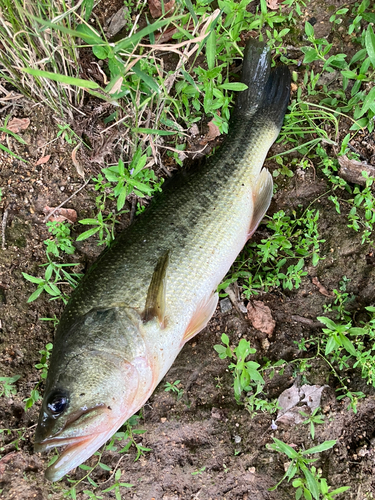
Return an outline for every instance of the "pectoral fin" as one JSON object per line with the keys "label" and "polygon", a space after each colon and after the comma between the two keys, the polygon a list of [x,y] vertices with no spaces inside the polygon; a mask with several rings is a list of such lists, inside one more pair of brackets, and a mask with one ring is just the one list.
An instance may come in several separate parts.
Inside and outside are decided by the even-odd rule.
{"label": "pectoral fin", "polygon": [[149,287],[146,300],[145,309],[143,315],[143,321],[147,322],[155,318],[157,318],[162,328],[165,326],[165,317],[166,305],[165,301],[166,291],[166,273],[169,261],[169,252],[167,252],[160,257],[155,267],[154,272]]}
{"label": "pectoral fin", "polygon": [[188,326],[183,337],[182,344],[186,343],[203,329],[204,329],[214,313],[217,306],[218,300],[218,294],[214,293],[210,298],[202,303],[197,309]]}
{"label": "pectoral fin", "polygon": [[273,192],[273,182],[272,177],[270,173],[267,169],[263,169],[260,174],[256,184],[253,189],[254,208],[251,222],[248,235],[249,239],[255,231],[265,214],[270,204]]}

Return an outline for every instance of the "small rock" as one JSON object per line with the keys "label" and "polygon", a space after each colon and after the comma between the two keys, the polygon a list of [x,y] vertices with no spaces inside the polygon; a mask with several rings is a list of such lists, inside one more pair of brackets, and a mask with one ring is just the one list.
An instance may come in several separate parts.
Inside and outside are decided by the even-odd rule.
{"label": "small rock", "polygon": [[225,313],[231,310],[232,309],[232,305],[230,299],[227,297],[221,300],[220,301],[220,307],[221,313]]}

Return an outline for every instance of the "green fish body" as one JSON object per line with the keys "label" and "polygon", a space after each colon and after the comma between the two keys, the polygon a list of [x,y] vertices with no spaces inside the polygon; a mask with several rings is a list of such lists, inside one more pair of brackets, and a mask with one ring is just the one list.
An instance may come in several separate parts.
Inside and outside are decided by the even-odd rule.
{"label": "green fish body", "polygon": [[267,152],[279,134],[289,99],[290,74],[285,65],[271,70],[268,50],[264,44],[250,40],[245,50],[242,79],[249,89],[240,93],[230,123],[230,130],[225,142],[200,170],[180,176],[151,204],[150,208],[119,236],[111,247],[94,264],[73,294],[62,316],[56,335],[35,441],[37,452],[60,446],[67,446],[58,460],[47,469],[46,477],[54,482],[88,458],[132,415],[142,407],[166,373],[185,343],[207,325],[216,308],[218,297],[216,289],[240,251],[263,217],[271,201],[273,186],[271,174],[262,168]]}

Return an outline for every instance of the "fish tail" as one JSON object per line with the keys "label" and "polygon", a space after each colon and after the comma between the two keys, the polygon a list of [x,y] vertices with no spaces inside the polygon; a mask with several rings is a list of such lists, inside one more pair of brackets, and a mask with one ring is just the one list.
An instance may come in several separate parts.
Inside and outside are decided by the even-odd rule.
{"label": "fish tail", "polygon": [[278,130],[280,130],[289,101],[291,76],[289,70],[286,66],[281,66],[271,70],[271,60],[269,50],[266,44],[251,39],[247,44],[245,49],[244,56],[242,74],[242,82],[248,86],[246,90],[239,93],[235,110],[235,115],[240,116],[247,120],[257,115],[265,119],[270,119],[275,125]]}

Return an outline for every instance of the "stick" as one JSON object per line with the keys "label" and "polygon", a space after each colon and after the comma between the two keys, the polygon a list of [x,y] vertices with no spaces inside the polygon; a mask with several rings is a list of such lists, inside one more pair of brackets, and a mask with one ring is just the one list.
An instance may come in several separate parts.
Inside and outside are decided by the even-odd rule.
{"label": "stick", "polygon": [[5,209],[3,215],[1,230],[2,230],[2,250],[4,250],[6,249],[5,244],[5,231],[7,222],[8,214],[8,209]]}
{"label": "stick", "polygon": [[85,183],[68,198],[64,201],[57,207],[52,210],[45,218],[43,222],[45,223],[57,210],[61,208],[77,194],[88,184],[91,179],[90,177]]}

